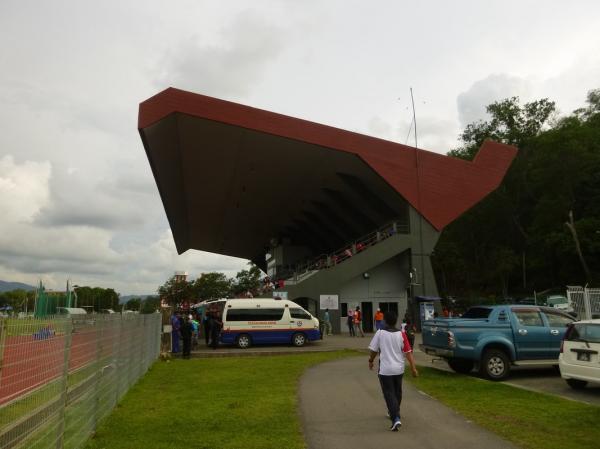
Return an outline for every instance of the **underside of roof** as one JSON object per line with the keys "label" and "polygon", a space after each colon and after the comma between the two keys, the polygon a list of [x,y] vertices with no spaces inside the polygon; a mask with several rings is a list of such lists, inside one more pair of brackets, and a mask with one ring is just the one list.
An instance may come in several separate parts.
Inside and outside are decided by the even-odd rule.
{"label": "underside of roof", "polygon": [[180,253],[191,248],[255,260],[263,255],[271,239],[288,239],[292,244],[311,248],[316,253],[335,248],[392,220],[407,220],[409,203],[439,231],[498,186],[516,154],[515,147],[486,141],[472,163],[403,145],[180,90],[170,88],[140,104],[138,128]]}

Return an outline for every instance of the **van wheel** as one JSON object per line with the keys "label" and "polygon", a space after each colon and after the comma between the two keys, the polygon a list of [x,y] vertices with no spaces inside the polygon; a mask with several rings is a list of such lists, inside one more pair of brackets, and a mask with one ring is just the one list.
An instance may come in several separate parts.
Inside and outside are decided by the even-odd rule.
{"label": "van wheel", "polygon": [[588,382],[586,381],[581,380],[577,379],[566,379],[567,384],[572,388],[575,389],[581,389],[585,388]]}
{"label": "van wheel", "polygon": [[305,335],[302,333],[295,333],[292,338],[292,344],[297,347],[301,347],[305,345],[306,339]]}
{"label": "van wheel", "polygon": [[246,349],[250,347],[252,343],[251,340],[250,336],[247,334],[242,334],[237,337],[237,338],[236,342],[238,347],[242,349]]}
{"label": "van wheel", "polygon": [[510,360],[504,351],[497,349],[488,349],[484,354],[481,362],[480,371],[481,374],[491,380],[497,381],[502,380],[508,376],[510,369]]}

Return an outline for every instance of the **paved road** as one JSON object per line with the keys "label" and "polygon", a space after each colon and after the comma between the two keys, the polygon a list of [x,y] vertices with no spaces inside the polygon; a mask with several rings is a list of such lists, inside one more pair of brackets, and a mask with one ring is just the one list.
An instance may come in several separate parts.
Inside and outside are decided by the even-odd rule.
{"label": "paved road", "polygon": [[309,449],[355,449],[376,448],[381,449],[405,447],[424,449],[468,449],[472,448],[501,449],[514,449],[513,445],[473,424],[435,400],[421,393],[408,383],[404,385],[404,397],[401,411],[403,425],[399,433],[388,431],[389,424],[376,373],[367,369],[366,357],[354,357],[318,365],[308,370],[301,379],[299,393],[301,414],[305,438]]}

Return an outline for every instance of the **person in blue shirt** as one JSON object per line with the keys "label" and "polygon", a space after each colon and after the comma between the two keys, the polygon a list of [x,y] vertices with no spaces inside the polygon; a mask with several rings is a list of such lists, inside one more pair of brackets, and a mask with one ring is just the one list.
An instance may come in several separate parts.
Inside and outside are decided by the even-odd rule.
{"label": "person in blue shirt", "polygon": [[171,317],[172,335],[172,353],[175,354],[180,352],[180,330],[181,326],[180,321],[178,316],[174,313]]}

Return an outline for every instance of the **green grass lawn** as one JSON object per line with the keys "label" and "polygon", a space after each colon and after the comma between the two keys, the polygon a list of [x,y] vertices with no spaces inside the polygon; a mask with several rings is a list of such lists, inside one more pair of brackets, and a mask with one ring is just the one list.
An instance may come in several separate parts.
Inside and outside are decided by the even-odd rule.
{"label": "green grass lawn", "polygon": [[600,447],[600,407],[585,404],[488,381],[429,368],[419,367],[421,377],[416,379],[406,376],[416,387],[447,405],[474,422],[523,448],[532,449],[569,449],[596,448]]}
{"label": "green grass lawn", "polygon": [[90,449],[118,448],[131,449],[139,448],[250,449],[292,449],[305,447],[297,414],[297,380],[308,366],[357,353],[352,351],[335,352],[265,357],[222,358],[183,360],[155,363],[149,372],[130,390],[121,403],[101,425],[86,447]]}

